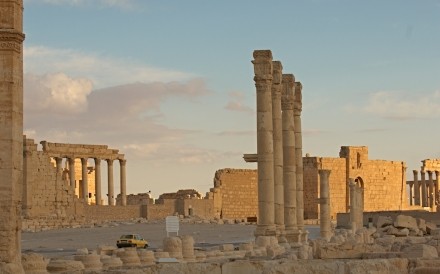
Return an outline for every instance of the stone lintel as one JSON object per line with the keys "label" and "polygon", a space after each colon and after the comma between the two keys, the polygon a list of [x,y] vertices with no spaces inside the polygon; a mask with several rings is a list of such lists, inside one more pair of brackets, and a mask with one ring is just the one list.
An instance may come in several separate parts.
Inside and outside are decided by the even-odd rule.
{"label": "stone lintel", "polygon": [[258,154],[243,154],[243,159],[247,162],[249,163],[258,162]]}

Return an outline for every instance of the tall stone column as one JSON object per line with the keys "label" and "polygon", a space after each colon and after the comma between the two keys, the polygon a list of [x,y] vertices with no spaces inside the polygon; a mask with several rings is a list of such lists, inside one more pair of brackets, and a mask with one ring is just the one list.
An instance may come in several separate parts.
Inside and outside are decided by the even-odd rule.
{"label": "tall stone column", "polygon": [[421,205],[420,200],[420,184],[418,180],[418,172],[417,170],[413,170],[413,172],[414,180],[413,178],[414,184],[414,204],[417,205]]}
{"label": "tall stone column", "polygon": [[82,170],[82,197],[87,204],[88,202],[88,194],[89,196],[88,187],[88,169],[87,165],[88,159],[86,158],[81,158]]}
{"label": "tall stone column", "polygon": [[422,187],[421,185],[422,199],[422,205],[423,207],[427,207],[428,206],[427,191],[426,183],[425,178],[425,171],[423,170],[421,170],[421,181]]}
{"label": "tall stone column", "polygon": [[75,157],[70,157],[72,158],[68,158],[69,162],[69,174],[70,186],[74,188],[76,187],[75,184]]}
{"label": "tall stone column", "polygon": [[413,199],[414,191],[414,182],[410,182],[409,184],[408,182],[409,192],[410,190],[409,197],[409,202],[410,206],[414,205]]}
{"label": "tall stone column", "polygon": [[14,272],[24,273],[21,263],[21,209],[23,169],[23,46],[24,39],[22,19],[23,0],[1,0],[0,5],[0,197],[0,209],[1,213],[0,230],[0,273],[10,269]]}
{"label": "tall stone column", "polygon": [[298,229],[304,232],[304,213],[303,174],[303,169],[302,146],[302,127],[301,122],[302,100],[302,84],[299,82],[295,82],[294,113],[294,120],[295,142],[296,166],[296,175],[297,209],[297,221]]}
{"label": "tall stone column", "polygon": [[434,184],[432,171],[430,171],[430,170],[426,172],[428,172],[429,184],[428,198],[429,200],[429,206],[431,209],[431,211],[434,211],[434,205],[435,207],[434,198]]}
{"label": "tall stone column", "polygon": [[96,195],[95,199],[96,205],[101,205],[102,203],[102,192],[101,187],[102,189],[101,182],[101,159],[97,158],[94,158],[95,164],[95,191]]}
{"label": "tall stone column", "polygon": [[272,91],[272,112],[273,134],[274,176],[274,193],[275,219],[276,231],[279,242],[286,242],[285,235],[284,212],[284,198],[283,175],[283,153],[282,134],[281,105],[281,93],[282,71],[282,64],[278,61],[272,61],[273,69],[273,79],[271,91]]}
{"label": "tall stone column", "polygon": [[111,159],[107,159],[108,169],[108,205],[115,205],[114,200],[114,194],[113,169],[113,160]]}
{"label": "tall stone column", "polygon": [[332,235],[331,224],[330,200],[329,189],[329,178],[331,171],[329,170],[319,170],[320,184],[320,200],[319,198],[320,204],[320,236],[328,241],[329,241]]}
{"label": "tall stone column", "polygon": [[294,104],[294,85],[295,79],[292,74],[283,74],[282,77],[282,127],[283,162],[283,175],[284,197],[284,218],[286,238],[289,243],[299,242],[298,235],[297,220],[296,171],[296,164],[295,143],[294,120],[293,112]]}
{"label": "tall stone column", "polygon": [[126,196],[126,160],[124,159],[119,159],[120,165],[120,182],[121,196],[121,200],[122,206],[126,206],[127,205]]}
{"label": "tall stone column", "polygon": [[357,216],[357,204],[356,197],[357,199],[356,183],[354,179],[349,177],[350,200],[350,208],[349,215],[351,227],[351,228],[354,234],[358,228],[356,222]]}
{"label": "tall stone column", "polygon": [[273,135],[271,90],[272,82],[272,54],[270,50],[257,50],[253,52],[254,78],[257,95],[257,128],[258,180],[258,221],[255,236],[272,236],[276,234],[274,219],[274,186],[273,155]]}

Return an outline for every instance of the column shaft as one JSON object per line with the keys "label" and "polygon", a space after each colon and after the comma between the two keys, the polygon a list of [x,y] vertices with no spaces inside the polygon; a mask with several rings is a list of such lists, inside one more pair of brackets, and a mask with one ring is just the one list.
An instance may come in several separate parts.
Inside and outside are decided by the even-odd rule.
{"label": "column shaft", "polygon": [[420,173],[421,173],[421,183],[422,201],[422,205],[423,207],[427,207],[428,205],[427,190],[425,178],[425,171],[422,170]]}
{"label": "column shaft", "polygon": [[88,186],[88,175],[87,158],[81,158],[82,170],[82,197],[87,204],[88,202],[89,195]]}
{"label": "column shaft", "polygon": [[297,221],[298,229],[302,231],[304,230],[304,213],[303,174],[303,169],[302,146],[302,127],[301,122],[302,100],[302,84],[299,82],[295,82],[294,120],[295,142],[296,166],[296,178],[297,200]]}
{"label": "column shaft", "polygon": [[62,158],[58,157],[55,157],[56,165],[56,169],[57,173],[62,173]]}
{"label": "column shaft", "polygon": [[101,159],[97,158],[94,158],[95,164],[95,194],[96,194],[95,198],[96,202],[95,200],[96,205],[101,205],[102,203],[102,199],[101,180]]}
{"label": "column shaft", "polygon": [[328,241],[330,240],[332,234],[331,227],[330,199],[329,188],[329,178],[331,171],[329,170],[319,170],[320,184],[320,236]]}
{"label": "column shaft", "polygon": [[418,172],[417,170],[413,170],[414,182],[414,204],[417,205],[421,205],[420,200],[420,184],[418,180]]}
{"label": "column shaft", "polygon": [[355,179],[349,178],[350,199],[350,200],[350,209],[349,216],[350,220],[351,228],[353,231],[353,233],[355,233],[357,228],[356,220],[357,218],[356,214],[357,210],[356,205],[357,207],[357,200],[356,202],[357,195]]}
{"label": "column shaft", "polygon": [[115,205],[114,200],[114,194],[113,169],[113,160],[111,159],[107,159],[108,169],[108,205]]}
{"label": "column shaft", "polygon": [[254,58],[253,62],[255,75],[254,79],[257,93],[257,139],[258,169],[258,221],[255,236],[266,236],[275,235],[274,212],[274,182],[273,159],[273,134],[271,89],[272,81],[272,53],[268,50],[258,50],[253,53]]}
{"label": "column shaft", "polygon": [[296,162],[295,145],[294,116],[293,114],[294,102],[294,76],[291,74],[283,74],[282,83],[282,134],[283,156],[283,175],[284,197],[284,219],[286,235],[286,238],[289,243],[298,242],[297,213]]}
{"label": "column shaft", "polygon": [[434,189],[433,172],[431,171],[426,171],[428,172],[429,184],[429,190],[428,194],[429,202],[429,206],[431,209],[431,211],[434,211],[435,204],[434,201]]}
{"label": "column shaft", "polygon": [[435,196],[436,212],[437,210],[437,206],[439,203],[439,171],[435,171],[436,177],[434,188]]}
{"label": "column shaft", "polygon": [[121,202],[122,206],[126,206],[127,205],[126,196],[126,160],[124,159],[119,159],[120,165],[120,180],[121,198]]}
{"label": "column shaft", "polygon": [[72,157],[67,159],[69,159],[69,174],[70,186],[74,188],[76,187],[75,182],[75,159],[76,158]]}
{"label": "column shaft", "polygon": [[410,193],[408,194],[410,195],[409,198],[409,202],[410,206],[414,205],[413,201],[414,189],[414,184],[413,182],[408,184]]}

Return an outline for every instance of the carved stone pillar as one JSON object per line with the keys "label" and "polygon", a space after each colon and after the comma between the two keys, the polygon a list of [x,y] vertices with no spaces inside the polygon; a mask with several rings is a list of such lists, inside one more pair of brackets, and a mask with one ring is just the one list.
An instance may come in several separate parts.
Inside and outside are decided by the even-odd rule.
{"label": "carved stone pillar", "polygon": [[413,170],[414,182],[414,204],[417,205],[421,205],[420,200],[420,184],[418,180],[418,172],[417,170]]}
{"label": "carved stone pillar", "polygon": [[108,169],[108,205],[115,205],[114,198],[114,194],[113,169],[113,160],[111,159],[107,159]]}
{"label": "carved stone pillar", "polygon": [[254,59],[253,61],[255,77],[254,78],[257,95],[257,133],[258,175],[258,221],[255,236],[271,236],[275,235],[274,212],[274,187],[273,156],[273,136],[271,86],[272,86],[272,54],[270,50],[256,50],[253,54]]}
{"label": "carved stone pillar", "polygon": [[101,182],[101,159],[97,158],[94,158],[95,164],[95,190],[96,194],[95,199],[96,205],[101,205],[102,203],[102,192],[101,187],[102,189]]}
{"label": "carved stone pillar", "polygon": [[69,174],[70,186],[74,188],[76,187],[75,184],[75,157],[70,157],[69,160]]}
{"label": "carved stone pillar", "polygon": [[329,178],[331,171],[329,170],[319,170],[320,184],[320,200],[319,198],[320,204],[320,236],[328,241],[329,241],[332,235],[331,224],[330,200],[329,189]]}
{"label": "carved stone pillar", "polygon": [[409,202],[410,206],[414,205],[413,199],[414,191],[414,182],[409,182],[408,185],[410,193],[409,194]]}
{"label": "carved stone pillar", "polygon": [[422,187],[421,185],[422,199],[422,206],[427,208],[428,204],[427,188],[425,178],[425,171],[423,170],[421,170],[421,181]]}
{"label": "carved stone pillar", "polygon": [[304,232],[304,209],[303,186],[303,169],[302,146],[302,127],[301,122],[302,100],[302,84],[299,82],[295,82],[295,89],[294,112],[294,120],[295,142],[296,166],[296,181],[297,203],[297,221],[298,229]]}
{"label": "carved stone pillar", "polygon": [[272,91],[272,111],[273,133],[274,176],[274,190],[275,222],[277,236],[279,243],[286,242],[285,234],[284,213],[284,198],[283,175],[283,147],[282,140],[281,99],[282,66],[281,62],[277,61],[272,61],[273,69],[273,79],[271,91]]}
{"label": "carved stone pillar", "polygon": [[429,184],[428,198],[429,200],[429,206],[431,209],[431,211],[434,211],[435,204],[434,199],[434,189],[433,172],[431,171],[426,171],[428,172]]}
{"label": "carved stone pillar", "polygon": [[298,236],[297,220],[296,171],[296,164],[295,143],[294,120],[293,112],[294,104],[294,84],[295,80],[293,74],[283,74],[282,79],[282,134],[283,156],[283,176],[284,198],[284,218],[286,238],[289,243],[299,242]]}
{"label": "carved stone pillar", "polygon": [[122,206],[126,206],[127,205],[126,196],[126,160],[124,159],[119,159],[120,165],[120,180],[121,198],[121,202]]}
{"label": "carved stone pillar", "polygon": [[86,158],[81,158],[82,170],[82,197],[79,198],[83,198],[86,203],[88,203],[89,194],[88,189],[88,169],[87,164],[88,159]]}
{"label": "carved stone pillar", "polygon": [[23,0],[1,0],[0,5],[0,197],[0,208],[1,212],[0,231],[0,273],[24,273],[21,263],[21,207],[23,175],[23,44],[24,38],[22,21]]}

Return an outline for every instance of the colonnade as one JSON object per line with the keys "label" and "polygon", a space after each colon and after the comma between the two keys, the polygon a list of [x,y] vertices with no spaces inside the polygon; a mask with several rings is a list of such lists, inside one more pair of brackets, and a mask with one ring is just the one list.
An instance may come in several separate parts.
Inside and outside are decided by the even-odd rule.
{"label": "colonnade", "polygon": [[257,156],[256,160],[258,164],[258,221],[255,236],[276,236],[280,242],[306,242],[308,232],[304,230],[303,179],[301,118],[302,102],[302,86],[300,82],[296,82],[293,74],[282,74],[282,67],[281,62],[272,60],[272,54],[270,50],[257,50],[253,52],[254,78],[257,95]]}
{"label": "colonnade", "polygon": [[[420,172],[420,180],[418,179],[418,170],[413,170],[414,179],[413,182],[408,182],[410,192],[410,196],[409,201],[410,205],[416,205],[424,207],[430,207],[432,211],[436,211],[439,200],[439,171],[423,170],[423,168]],[[428,173],[428,180],[426,180],[426,173]],[[435,174],[435,179],[434,181],[433,174]]]}
{"label": "colonnade", "polygon": [[[108,205],[115,206],[115,200],[113,176],[113,164],[114,160],[118,160],[120,165],[120,185],[122,206],[126,206],[126,159],[103,159],[107,162],[108,172]],[[87,204],[89,199],[88,180],[88,165],[87,165],[89,157],[81,157],[82,185],[81,184],[82,192],[78,197],[84,200]],[[96,205],[102,205],[101,176],[101,158],[93,158],[95,163],[95,195]],[[69,182],[70,186],[75,188],[75,161],[76,157],[71,156],[69,157],[65,157],[68,162],[69,168]],[[56,164],[56,169],[58,173],[62,173],[62,165],[63,157],[54,157]]]}

